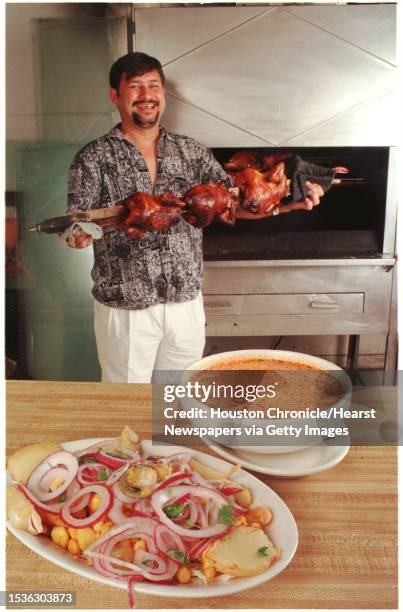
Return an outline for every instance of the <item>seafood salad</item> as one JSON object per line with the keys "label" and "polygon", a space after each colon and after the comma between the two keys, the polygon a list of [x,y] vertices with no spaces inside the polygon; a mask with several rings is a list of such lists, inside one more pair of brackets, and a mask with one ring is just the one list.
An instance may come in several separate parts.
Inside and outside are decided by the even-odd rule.
{"label": "seafood salad", "polygon": [[265,530],[272,520],[270,509],[264,506],[254,506],[251,491],[231,478],[240,467],[234,467],[226,474],[212,469],[185,452],[162,456],[143,453],[139,437],[126,426],[118,438],[105,440],[73,454],[54,444],[34,444],[19,450],[10,457],[7,468],[14,482],[7,489],[7,518],[12,526],[35,535],[43,534],[51,538],[54,543],[91,566],[103,576],[127,583],[130,603],[134,608],[135,584],[140,581],[169,584],[196,585],[225,582],[241,577],[259,575],[280,557],[280,552],[270,540]]}

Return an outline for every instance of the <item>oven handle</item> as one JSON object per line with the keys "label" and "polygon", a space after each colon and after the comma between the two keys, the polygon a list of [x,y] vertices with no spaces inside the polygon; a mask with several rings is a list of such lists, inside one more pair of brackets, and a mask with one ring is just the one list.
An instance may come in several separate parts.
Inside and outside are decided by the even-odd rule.
{"label": "oven handle", "polygon": [[339,304],[336,302],[327,302],[319,300],[312,300],[309,305],[312,308],[321,309],[325,310],[326,309],[335,309],[339,308]]}
{"label": "oven handle", "polygon": [[228,302],[206,302],[205,301],[204,306],[206,310],[211,309],[227,309],[231,307],[231,302],[227,301]]}

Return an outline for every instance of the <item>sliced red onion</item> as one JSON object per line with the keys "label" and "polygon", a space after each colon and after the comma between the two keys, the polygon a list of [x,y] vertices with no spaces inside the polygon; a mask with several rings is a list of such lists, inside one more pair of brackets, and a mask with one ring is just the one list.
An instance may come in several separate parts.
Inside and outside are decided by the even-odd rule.
{"label": "sliced red onion", "polygon": [[204,539],[200,542],[196,542],[194,546],[190,548],[190,550],[189,555],[190,559],[200,559],[201,553],[209,546],[214,542],[219,539],[219,536],[215,536],[204,540]]}
{"label": "sliced red onion", "polygon": [[107,485],[110,486],[114,485],[123,475],[128,469],[129,465],[128,463],[124,465],[111,473],[108,478],[106,482]]}
{"label": "sliced red onion", "polygon": [[205,511],[201,504],[197,503],[198,515],[198,521],[200,521],[201,527],[204,529],[208,527],[209,525]]}
{"label": "sliced red onion", "polygon": [[209,524],[214,524],[218,522],[219,518],[219,508],[215,505],[211,505],[208,511],[207,518]]}
{"label": "sliced red onion", "polygon": [[177,571],[177,566],[172,560],[168,559],[166,562],[166,572],[163,574],[145,574],[150,581],[156,582],[160,584],[164,584],[169,583],[175,575]]}
{"label": "sliced red onion", "polygon": [[135,564],[145,567],[147,571],[143,574],[146,576],[146,572],[153,575],[157,574],[159,577],[166,572],[167,566],[167,561],[154,553],[140,549],[137,549],[134,554],[134,560]]}
{"label": "sliced red onion", "polygon": [[55,467],[50,469],[43,475],[38,484],[39,489],[45,493],[49,493],[51,485],[55,480],[62,480],[64,485],[65,476],[67,471],[65,467]]}
{"label": "sliced red onion", "polygon": [[228,528],[226,525],[219,523],[197,530],[188,529],[172,522],[166,515],[162,508],[173,498],[176,498],[188,492],[193,496],[205,499],[211,498],[219,508],[227,504],[226,498],[217,492],[217,491],[199,486],[175,486],[169,489],[165,488],[154,492],[151,497],[151,503],[160,521],[178,534],[185,537],[198,539],[218,535],[224,533]]}
{"label": "sliced red onion", "polygon": [[121,501],[125,503],[138,503],[138,500],[128,495],[127,495],[122,491],[118,482],[115,482],[112,487],[112,490],[115,496],[116,497]]}
{"label": "sliced red onion", "polygon": [[[61,510],[61,516],[64,522],[71,527],[81,528],[84,527],[89,527],[98,522],[101,518],[107,514],[111,507],[113,502],[113,496],[106,486],[93,484],[83,487],[80,491],[64,504]],[[96,493],[100,498],[100,504],[98,509],[94,513],[87,517],[79,519],[72,516],[72,512],[75,512],[75,504],[82,496],[88,493]]]}
{"label": "sliced red onion", "polygon": [[[157,549],[152,536],[144,531],[155,530],[155,526],[146,519],[136,519],[131,526],[125,525],[120,531],[115,528],[106,534],[107,538],[100,538],[94,542],[84,553],[91,557],[98,558],[103,573],[105,572],[112,573],[118,577],[128,577],[134,571],[143,575],[149,579],[153,579],[152,576],[157,575],[160,580],[166,579],[167,562],[156,555]],[[148,551],[139,550],[134,553],[134,564],[123,560],[123,562],[112,555],[113,550],[118,543],[133,537],[140,538],[146,542]],[[140,561],[148,557],[153,564],[153,567],[147,566]],[[124,569],[119,569],[116,565],[120,566]]]}
{"label": "sliced red onion", "polygon": [[78,451],[77,450],[74,454],[77,458],[96,452],[101,448],[106,450],[115,448],[118,444],[118,440],[115,438],[110,439],[101,440],[95,444]]}
{"label": "sliced red onion", "polygon": [[111,508],[108,513],[108,517],[114,524],[119,525],[125,522],[130,521],[131,517],[127,516],[123,511],[123,502],[114,496],[113,504]]}
{"label": "sliced red onion", "polygon": [[176,464],[187,464],[191,457],[191,453],[182,452],[181,453],[177,453],[169,456],[164,457],[164,463],[169,465]]}
{"label": "sliced red onion", "polygon": [[77,493],[80,489],[81,488],[79,483],[78,482],[75,478],[66,490],[66,494],[67,498],[68,499]]}
{"label": "sliced red onion", "polygon": [[61,508],[64,502],[57,503],[53,504],[46,504],[41,501],[24,485],[18,484],[19,488],[31,503],[38,509],[51,514],[59,514]]}
{"label": "sliced red onion", "polygon": [[175,474],[168,477],[158,485],[154,492],[164,489],[173,485],[173,484],[178,485],[180,482],[185,481],[187,482],[193,478],[192,474],[182,473],[177,473],[179,474]]}
{"label": "sliced red onion", "polygon": [[232,502],[231,507],[235,514],[240,515],[244,515],[248,513],[249,509],[247,508],[243,508],[234,502]]}
{"label": "sliced red onion", "polygon": [[141,457],[140,453],[131,449],[125,447],[125,448],[122,449],[122,452],[130,457],[132,461],[136,461],[140,459]]}
{"label": "sliced red onion", "polygon": [[132,609],[136,608],[135,607],[135,587],[136,583],[144,580],[145,579],[143,575],[137,574],[139,575],[133,575],[128,578],[128,590],[129,604]]}
{"label": "sliced red onion", "polygon": [[[142,567],[102,553],[86,549],[82,553],[83,555],[93,559],[98,559],[103,562],[98,566],[97,570],[104,575],[111,577],[125,579],[134,573],[140,573],[145,575],[145,569]],[[125,568],[125,570],[119,570],[118,568],[112,567],[112,564]]]}
{"label": "sliced red onion", "polygon": [[96,539],[92,544],[88,546],[86,550],[94,550],[106,542],[112,537],[121,533],[124,531],[133,535],[127,537],[140,537],[139,534],[152,536],[158,523],[155,519],[139,517],[133,517],[130,521],[122,525],[117,526],[108,531]]}
{"label": "sliced red onion", "polygon": [[192,499],[192,501],[189,505],[190,511],[189,520],[190,526],[196,524],[198,516],[198,509],[196,504]]}
{"label": "sliced red onion", "polygon": [[101,463],[114,470],[133,462],[132,458],[123,458],[117,457],[112,454],[108,453],[109,452],[104,449],[98,450],[95,454],[96,457]]}
{"label": "sliced red onion", "polygon": [[[76,476],[78,469],[78,460],[73,454],[66,451],[58,451],[46,457],[34,470],[31,474],[27,482],[27,487],[40,501],[44,502],[57,497],[65,491]],[[63,484],[53,491],[44,491],[40,484],[46,474],[54,468],[59,468],[64,471],[63,480]],[[62,472],[58,472],[60,478]]]}
{"label": "sliced red onion", "polygon": [[[77,477],[78,482],[83,485],[93,484],[98,481],[96,477],[101,469],[105,469],[105,465],[101,463],[90,463],[88,464],[83,464],[78,468]],[[89,479],[85,477],[85,472],[91,472],[93,469],[94,473],[90,475]]]}
{"label": "sliced red onion", "polygon": [[226,480],[212,478],[208,480],[208,485],[217,485],[217,488],[223,495],[228,496],[234,495],[242,491],[243,489],[241,486],[234,484],[229,483],[224,481]]}
{"label": "sliced red onion", "polygon": [[[143,566],[124,561],[120,559],[106,555],[106,554],[93,551],[87,550],[83,551],[83,555],[87,556],[93,559],[97,559],[102,562],[98,571],[104,575],[120,579],[128,578],[132,575],[140,574],[150,581],[161,582],[171,579],[176,574],[177,566],[169,560],[160,559],[160,563],[158,569],[159,574],[148,570]],[[122,570],[112,568],[112,570],[105,569],[112,565],[110,564],[118,565],[131,571],[122,573]],[[162,574],[161,570],[165,563],[165,570]]]}
{"label": "sliced red onion", "polygon": [[88,492],[86,494],[82,496],[81,500],[80,500],[70,508],[72,514],[75,514],[83,509],[87,507],[90,502],[91,496]]}
{"label": "sliced red onion", "polygon": [[152,506],[150,497],[149,497],[139,500],[141,501],[136,504],[136,509],[141,511],[148,515],[155,515],[154,510]]}
{"label": "sliced red onion", "polygon": [[138,517],[153,518],[152,515],[148,514],[136,509],[135,505],[131,511],[131,517]]}
{"label": "sliced red onion", "polygon": [[244,490],[240,487],[232,486],[224,486],[226,485],[219,487],[219,491],[224,495],[227,496],[231,496],[236,494]]}
{"label": "sliced red onion", "polygon": [[155,530],[154,538],[155,538],[156,545],[160,552],[169,557],[174,563],[179,564],[184,562],[176,558],[168,551],[172,550],[181,553],[186,557],[187,553],[185,545],[179,536],[171,530],[163,525],[158,525]]}

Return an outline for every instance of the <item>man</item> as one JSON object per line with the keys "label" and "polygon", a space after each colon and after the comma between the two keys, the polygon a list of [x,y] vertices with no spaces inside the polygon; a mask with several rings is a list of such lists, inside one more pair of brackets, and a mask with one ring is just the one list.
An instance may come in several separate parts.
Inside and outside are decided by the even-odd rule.
{"label": "man", "polygon": [[[98,355],[104,382],[150,382],[153,370],[181,370],[202,356],[205,340],[205,320],[201,293],[202,267],[202,231],[182,219],[175,225],[160,232],[150,232],[140,239],[133,239],[124,232],[112,227],[106,227],[102,238],[93,242],[95,260],[93,270],[94,321]],[[190,187],[201,183],[232,184],[225,172],[209,151],[191,138],[168,133],[159,123],[165,108],[165,79],[160,61],[142,53],[130,53],[117,60],[110,70],[110,98],[119,111],[121,122],[108,133],[85,146],[75,157],[69,174],[69,209],[85,210],[109,206],[135,192],[184,194]],[[320,185],[309,185],[308,199],[296,206],[309,209],[318,203],[323,192]],[[74,247],[83,248],[92,243],[92,238],[85,233],[76,238]]]}

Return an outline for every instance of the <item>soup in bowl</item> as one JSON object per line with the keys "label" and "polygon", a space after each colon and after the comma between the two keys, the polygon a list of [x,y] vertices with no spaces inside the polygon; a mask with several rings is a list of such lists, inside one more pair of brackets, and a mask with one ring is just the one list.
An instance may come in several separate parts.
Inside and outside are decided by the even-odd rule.
{"label": "soup in bowl", "polygon": [[201,400],[185,397],[181,401],[185,408],[195,407],[208,412],[208,418],[196,419],[198,426],[231,428],[231,435],[213,440],[234,449],[264,454],[293,452],[320,442],[323,438],[320,432],[324,431],[324,425],[331,425],[330,417],[335,407],[349,408],[351,393],[351,383],[343,369],[327,360],[306,354],[279,350],[252,349],[221,353],[206,357],[190,365],[182,374],[181,384],[191,383],[211,392]]}

